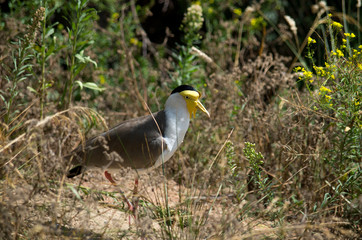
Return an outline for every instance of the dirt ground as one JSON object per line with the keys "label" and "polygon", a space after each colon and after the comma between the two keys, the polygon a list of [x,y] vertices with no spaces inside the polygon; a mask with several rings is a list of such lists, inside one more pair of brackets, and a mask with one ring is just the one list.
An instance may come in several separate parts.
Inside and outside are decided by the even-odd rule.
{"label": "dirt ground", "polygon": [[[116,200],[111,197],[103,196],[99,201],[91,201],[92,203],[85,207],[79,201],[74,203],[74,210],[68,212],[68,219],[72,219],[66,224],[64,234],[69,236],[83,234],[81,235],[110,239],[122,237],[136,239],[141,236],[133,233],[137,232],[144,231],[146,235],[160,230],[160,222],[163,219],[151,218],[146,214],[148,213],[144,206],[139,205],[139,219],[136,220],[127,209],[127,205],[123,202],[120,193],[115,193]],[[202,202],[198,204],[196,215],[208,213],[208,221],[221,224],[225,215],[224,209],[225,204],[232,204],[231,200],[226,195],[222,196],[222,194],[217,195],[217,191],[213,192],[201,192],[200,190],[188,188],[181,186],[172,179],[165,179],[159,169],[150,173],[140,175],[139,188],[139,197],[147,202],[160,206],[165,206],[165,197],[164,184],[167,183],[167,194],[168,204],[171,209],[176,208],[188,198],[197,199]],[[117,173],[114,178],[120,186],[113,186],[97,171],[89,171],[82,179],[78,178],[69,179],[67,182],[78,186],[81,180],[81,186],[98,191],[118,192],[120,187],[130,199],[132,199],[134,183],[133,178],[134,174],[128,174],[123,178]],[[246,219],[243,223],[244,228],[252,229],[253,234],[249,236],[258,236],[258,232],[262,232],[264,236],[275,236],[272,227],[272,222],[253,221],[252,219]],[[216,236],[208,236],[209,239],[224,239],[215,235]],[[238,239],[236,235],[232,239]],[[84,198],[84,202],[88,201]]]}

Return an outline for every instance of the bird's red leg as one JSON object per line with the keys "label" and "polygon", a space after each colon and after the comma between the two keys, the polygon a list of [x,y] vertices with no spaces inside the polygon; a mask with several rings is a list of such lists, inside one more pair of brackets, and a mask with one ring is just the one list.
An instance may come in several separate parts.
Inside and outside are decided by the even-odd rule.
{"label": "bird's red leg", "polygon": [[135,184],[133,192],[134,198],[135,196],[134,202],[133,200],[134,206],[133,213],[136,219],[136,213],[138,206],[139,201],[138,192],[138,176],[136,176],[135,180]]}
{"label": "bird's red leg", "polygon": [[113,179],[111,175],[108,171],[105,171],[104,174],[108,181],[109,180],[112,184],[112,185],[116,185],[116,183]]}
{"label": "bird's red leg", "polygon": [[135,180],[135,184],[133,192],[134,195],[137,195],[138,191],[138,177],[136,177]]}
{"label": "bird's red leg", "polygon": [[[131,202],[127,199],[123,191],[121,189],[120,192],[123,199],[126,203],[128,206],[130,211],[134,212],[134,208],[135,209]],[[105,171],[104,173],[106,178],[113,184],[111,185],[116,185],[116,183],[113,179],[111,175],[108,171]]]}

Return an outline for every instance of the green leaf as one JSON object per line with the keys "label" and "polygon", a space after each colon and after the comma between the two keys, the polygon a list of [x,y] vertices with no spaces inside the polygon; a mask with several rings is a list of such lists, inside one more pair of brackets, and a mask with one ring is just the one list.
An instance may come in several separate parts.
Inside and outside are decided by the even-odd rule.
{"label": "green leaf", "polygon": [[27,86],[27,88],[29,91],[37,94],[37,91],[31,87],[29,86]]}
{"label": "green leaf", "polygon": [[95,83],[91,82],[87,82],[83,83],[81,81],[77,80],[76,83],[76,85],[77,83],[82,91],[83,87],[86,88],[97,91],[103,91],[106,89],[101,87],[100,87]]}
{"label": "green leaf", "polygon": [[78,80],[74,83],[78,84],[81,90],[83,89],[83,83],[80,81]]}
{"label": "green leaf", "polygon": [[82,200],[79,194],[76,189],[72,186],[69,186],[69,187],[76,197],[77,198],[82,201]]}
{"label": "green leaf", "polygon": [[81,54],[76,54],[75,56],[80,62],[85,63],[86,62],[82,54],[82,51]]}
{"label": "green leaf", "polygon": [[75,55],[75,56],[79,61],[83,63],[87,63],[89,62],[94,64],[95,66],[96,67],[97,67],[97,63],[94,61],[88,56],[83,56],[83,52],[85,51],[81,51],[80,53]]}
{"label": "green leaf", "polygon": [[47,32],[45,36],[45,38],[49,37],[50,36],[54,33],[54,28],[50,28]]}
{"label": "green leaf", "polygon": [[86,64],[82,63],[84,64],[80,64],[74,67],[75,71],[74,72],[74,77],[78,75],[80,72],[81,71],[85,68]]}
{"label": "green leaf", "polygon": [[[6,100],[2,94],[0,94],[0,98],[2,99],[5,104],[6,105],[7,105],[7,101]],[[1,92],[2,92],[2,91],[1,90]]]}
{"label": "green leaf", "polygon": [[27,79],[26,77],[23,77],[19,79],[18,82],[19,82],[23,81]]}
{"label": "green leaf", "polygon": [[98,91],[103,91],[106,89],[101,87],[100,87],[95,83],[91,82],[87,82],[83,84],[85,88],[86,88]]}

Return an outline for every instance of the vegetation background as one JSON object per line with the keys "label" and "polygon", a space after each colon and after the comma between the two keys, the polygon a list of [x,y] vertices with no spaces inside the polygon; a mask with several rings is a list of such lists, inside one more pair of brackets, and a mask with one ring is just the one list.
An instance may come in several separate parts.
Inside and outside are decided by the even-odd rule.
{"label": "vegetation background", "polygon": [[[102,1],[73,0],[25,1],[1,1],[0,32],[0,239],[264,239],[359,239],[361,235],[362,204],[361,151],[362,129],[361,88],[362,70],[361,1],[348,0],[334,1],[300,1],[270,0],[258,1],[206,0],[194,2],[173,0],[139,1],[106,0]],[[141,204],[138,219],[128,223],[129,214],[116,187],[108,185],[99,173],[92,171],[70,181],[65,176],[70,164],[62,158],[86,139],[124,120],[160,110],[172,89],[179,84],[190,84],[202,92],[204,104],[211,114],[210,120],[200,114],[193,120],[184,143],[166,165],[141,177]],[[126,169],[116,177],[126,195],[131,195],[133,172]]]}

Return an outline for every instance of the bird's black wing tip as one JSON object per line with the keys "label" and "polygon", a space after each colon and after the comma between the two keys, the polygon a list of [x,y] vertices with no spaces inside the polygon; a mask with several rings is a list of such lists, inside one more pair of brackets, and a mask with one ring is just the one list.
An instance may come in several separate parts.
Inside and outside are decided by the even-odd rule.
{"label": "bird's black wing tip", "polygon": [[72,178],[76,176],[81,174],[83,170],[83,167],[81,166],[77,166],[75,167],[70,170],[69,171],[67,175],[68,178]]}

